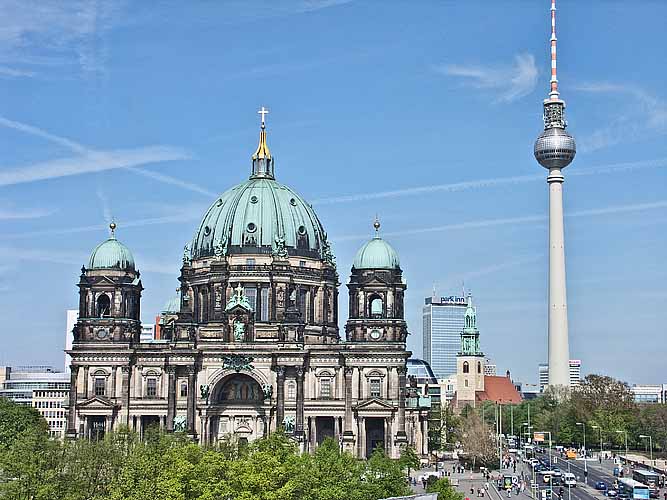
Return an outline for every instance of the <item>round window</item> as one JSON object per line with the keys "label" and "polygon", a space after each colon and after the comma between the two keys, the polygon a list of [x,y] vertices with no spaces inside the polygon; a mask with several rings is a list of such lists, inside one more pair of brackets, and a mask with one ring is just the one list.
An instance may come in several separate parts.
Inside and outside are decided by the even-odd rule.
{"label": "round window", "polygon": [[301,235],[305,235],[306,233],[306,228],[303,226],[299,226],[298,231],[299,234]]}
{"label": "round window", "polygon": [[204,231],[204,233],[207,237],[211,232],[211,228],[209,226],[205,226]]}
{"label": "round window", "polygon": [[218,199],[217,202],[217,206],[222,206],[223,202],[223,200],[222,199]]}
{"label": "round window", "polygon": [[290,200],[290,204],[293,206],[296,206],[296,202],[295,198],[291,198]]}
{"label": "round window", "polygon": [[254,204],[256,204],[258,201],[258,197],[254,195],[250,197],[250,202]]}
{"label": "round window", "polygon": [[250,232],[255,232],[257,228],[255,224],[251,222],[247,226],[247,231]]}
{"label": "round window", "polygon": [[381,331],[377,329],[373,329],[370,333],[370,337],[374,340],[379,340],[382,334]]}

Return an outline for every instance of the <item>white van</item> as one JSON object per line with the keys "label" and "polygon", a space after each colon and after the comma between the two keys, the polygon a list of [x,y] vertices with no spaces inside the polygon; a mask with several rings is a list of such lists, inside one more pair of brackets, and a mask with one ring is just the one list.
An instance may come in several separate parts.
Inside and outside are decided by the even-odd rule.
{"label": "white van", "polygon": [[564,473],[562,476],[564,484],[569,487],[576,487],[576,483],[577,484],[575,475],[572,473]]}

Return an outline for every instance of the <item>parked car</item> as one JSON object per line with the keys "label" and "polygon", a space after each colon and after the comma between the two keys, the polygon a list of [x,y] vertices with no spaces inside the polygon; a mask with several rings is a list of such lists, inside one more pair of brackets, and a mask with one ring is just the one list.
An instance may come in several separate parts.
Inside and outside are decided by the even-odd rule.
{"label": "parked car", "polygon": [[576,487],[576,478],[574,474],[569,472],[563,474],[563,482],[566,486],[571,487]]}

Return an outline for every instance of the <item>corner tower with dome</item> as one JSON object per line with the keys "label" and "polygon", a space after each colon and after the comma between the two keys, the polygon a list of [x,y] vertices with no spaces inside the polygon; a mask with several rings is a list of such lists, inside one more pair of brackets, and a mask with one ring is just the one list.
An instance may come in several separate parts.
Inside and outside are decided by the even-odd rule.
{"label": "corner tower with dome", "polygon": [[[328,436],[362,459],[379,446],[395,458],[404,444],[418,444],[421,453],[427,453],[427,409],[406,406],[407,327],[403,316],[404,284],[397,252],[379,236],[379,221],[375,236],[360,249],[354,261],[349,282],[350,301],[345,340],[340,339],[338,320],[338,273],[328,236],[314,210],[299,194],[276,180],[275,159],[269,148],[263,110],[260,136],[248,180],[226,191],[211,204],[184,250],[178,298],[169,300],[160,318],[160,341],[140,342],[139,305],[142,287],[130,251],[115,239],[115,235],[97,247],[82,275],[80,316],[72,349],[72,390],[70,395],[68,436],[97,437],[124,424],[142,434],[149,426],[158,426],[169,432],[183,432],[205,445],[226,438],[246,443],[282,428],[307,452],[315,449]],[[108,327],[108,336],[97,333]]]}

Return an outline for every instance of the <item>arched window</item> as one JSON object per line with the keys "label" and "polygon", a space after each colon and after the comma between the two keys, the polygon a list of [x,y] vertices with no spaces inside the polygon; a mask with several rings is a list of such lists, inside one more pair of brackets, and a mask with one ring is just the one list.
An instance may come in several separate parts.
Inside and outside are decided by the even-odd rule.
{"label": "arched window", "polygon": [[111,307],[110,298],[105,294],[101,294],[97,299],[97,317],[110,317],[110,305]]}
{"label": "arched window", "polygon": [[469,373],[469,363],[466,361],[464,361],[463,364],[463,373]]}
{"label": "arched window", "polygon": [[384,311],[383,302],[382,298],[376,295],[371,297],[370,306],[370,311],[371,317],[382,317]]}
{"label": "arched window", "polygon": [[292,381],[288,383],[287,390],[287,399],[290,400],[295,400],[296,398],[296,386],[295,382]]}
{"label": "arched window", "polygon": [[187,397],[188,390],[187,389],[187,384],[186,382],[182,382],[180,386],[180,397],[184,398]]}
{"label": "arched window", "polygon": [[478,361],[477,366],[477,373],[480,374],[481,374],[481,362]]}
{"label": "arched window", "polygon": [[238,375],[225,382],[219,393],[220,400],[225,401],[235,401],[239,402],[246,401],[259,401],[263,400],[263,393],[261,388],[255,380],[246,375]]}

